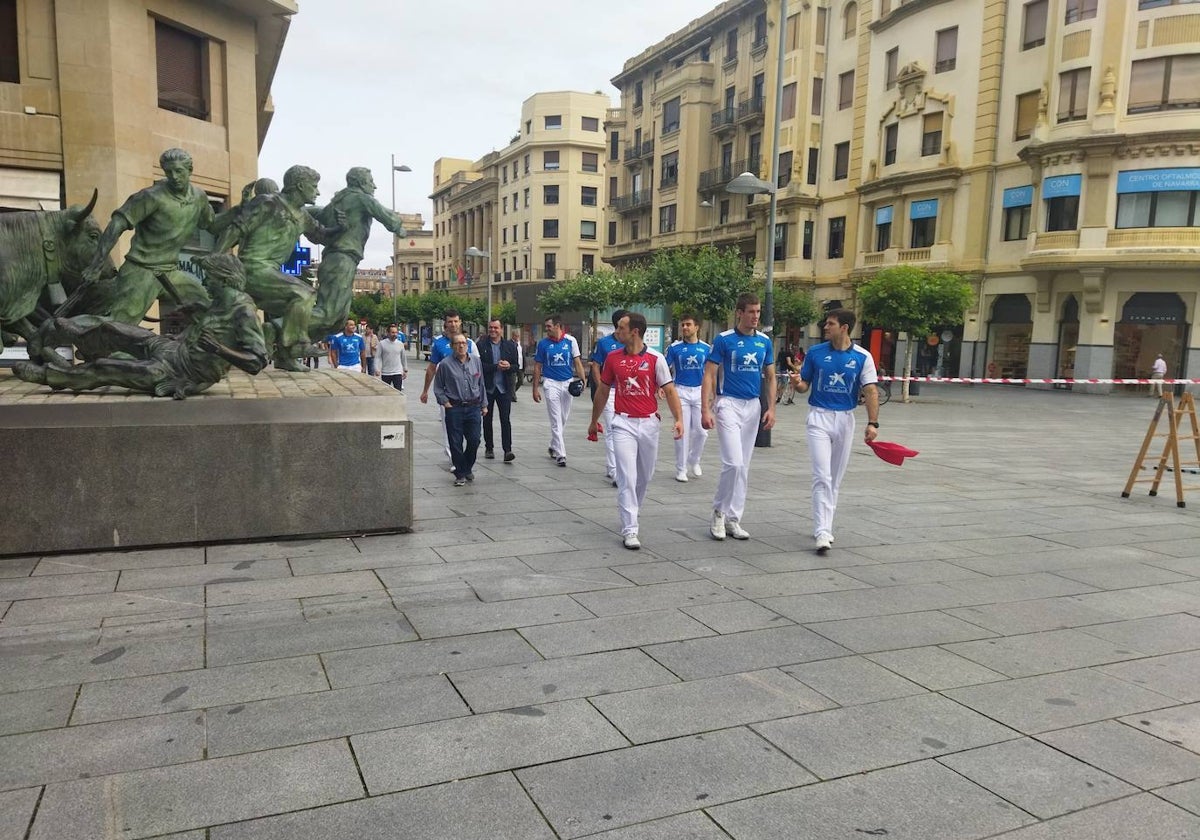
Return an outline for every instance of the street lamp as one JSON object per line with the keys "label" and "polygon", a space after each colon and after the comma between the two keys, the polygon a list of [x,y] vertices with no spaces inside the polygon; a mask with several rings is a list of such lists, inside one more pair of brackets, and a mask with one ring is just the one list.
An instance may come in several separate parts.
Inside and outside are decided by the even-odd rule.
{"label": "street lamp", "polygon": [[[395,172],[412,172],[411,168],[405,164],[396,165],[394,152],[391,156],[390,176],[391,180],[391,209],[394,215],[396,209]],[[393,251],[393,323],[397,322],[398,314],[399,272],[394,246]],[[397,239],[393,233],[393,244]]]}
{"label": "street lamp", "polygon": [[714,227],[712,217],[712,212],[714,205],[712,199],[705,199],[698,205],[708,211],[709,231],[709,244],[711,244],[713,239],[713,233]]}
{"label": "street lamp", "polygon": [[487,250],[481,250],[473,245],[464,251],[464,255],[473,258],[485,258],[486,284],[486,293],[487,297],[486,308],[486,322],[490,324],[492,308],[492,283],[491,256],[492,240],[490,234],[487,241]]}

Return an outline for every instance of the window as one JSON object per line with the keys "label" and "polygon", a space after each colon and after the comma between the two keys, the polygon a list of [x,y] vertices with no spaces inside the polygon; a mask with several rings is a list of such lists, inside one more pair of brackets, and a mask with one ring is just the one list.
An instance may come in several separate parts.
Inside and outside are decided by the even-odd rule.
{"label": "window", "polygon": [[1031,138],[1037,120],[1040,92],[1036,90],[1017,95],[1014,135],[1014,140],[1021,140]]}
{"label": "window", "polygon": [[837,217],[829,219],[828,244],[828,249],[827,256],[830,258],[840,258],[844,256],[845,225],[845,216]]}
{"label": "window", "polygon": [[854,91],[854,71],[848,71],[839,75],[839,87],[838,110],[845,110],[851,107],[853,103]]}
{"label": "window", "polygon": [[543,185],[543,204],[548,205],[557,205],[559,202],[559,185]]}
{"label": "window", "polygon": [[[531,158],[530,154],[525,154],[523,160],[523,168],[524,174],[528,175],[530,172],[531,162]],[[514,176],[515,174],[515,163],[514,161]]]}
{"label": "window", "polygon": [[207,42],[203,38],[156,20],[155,24],[158,107],[204,121],[209,118],[208,103],[205,88]]}
{"label": "window", "polygon": [[[761,133],[755,133],[750,136],[748,144],[749,151],[747,165],[749,169],[758,170],[761,157],[761,153],[762,137]],[[730,162],[732,162],[732,145],[730,145]]]}
{"label": "window", "polygon": [[[518,227],[515,223],[512,227],[512,235],[511,239],[514,244],[517,242],[518,234]],[[524,238],[528,239],[527,230],[528,232],[528,222],[525,223],[526,237]]]}
{"label": "window", "polygon": [[805,221],[803,228],[802,251],[802,258],[807,260],[812,259],[814,232],[814,221]]}
{"label": "window", "polygon": [[1097,11],[1097,0],[1066,0],[1065,8],[1064,23],[1069,24],[1081,21],[1087,19],[1095,18]]}
{"label": "window", "polygon": [[583,254],[581,258],[582,266],[582,272],[586,274],[593,274],[595,266],[594,262],[595,258],[594,254]]}
{"label": "window", "polygon": [[582,152],[582,171],[592,173],[598,172],[598,153],[592,152]]}
{"label": "window", "polygon": [[725,58],[725,62],[731,62],[737,60],[737,29],[735,28],[728,31],[726,35]]}
{"label": "window", "polygon": [[727,198],[720,201],[719,210],[718,223],[724,225],[729,222],[730,210],[730,202]]}
{"label": "window", "polygon": [[502,244],[508,244],[508,230],[505,226],[502,230]]}
{"label": "window", "polygon": [[793,160],[793,152],[789,150],[780,154],[778,160],[778,178],[777,185],[779,189],[788,186],[791,180]]}
{"label": "window", "polygon": [[775,225],[775,230],[773,254],[773,260],[777,262],[786,260],[787,256],[788,231],[789,225],[785,223],[780,223]]}
{"label": "window", "polygon": [[957,26],[936,32],[936,51],[935,72],[939,73],[954,70],[956,66],[956,58],[958,30]]}
{"label": "window", "polygon": [[597,237],[597,222],[590,220],[583,220],[580,226],[580,238],[584,240],[589,240],[594,241]]}
{"label": "window", "polygon": [[785,85],[782,90],[781,111],[781,119],[785,121],[794,119],[796,112],[796,82]]}
{"label": "window", "polygon": [[543,238],[558,238],[559,234],[559,223],[557,219],[543,219]]}
{"label": "window", "polygon": [[826,46],[826,36],[828,25],[828,12],[827,8],[822,7],[817,9],[815,29],[816,43],[817,46]]}
{"label": "window", "polygon": [[786,47],[785,52],[789,53],[796,51],[799,47],[799,25],[800,13],[789,15],[787,23],[786,42]]}
{"label": "window", "polygon": [[1132,62],[1129,95],[1128,113],[1133,114],[1187,108],[1200,108],[1200,54],[1187,54]]}
{"label": "window", "polygon": [[893,123],[885,127],[884,136],[884,166],[892,165],[896,162],[898,141],[898,123]]}
{"label": "window", "polygon": [[837,143],[834,148],[835,154],[833,177],[834,180],[842,180],[848,178],[850,142]]}
{"label": "window", "polygon": [[665,205],[659,208],[659,233],[662,234],[674,232],[676,228],[676,205],[673,204],[669,205]]}
{"label": "window", "polygon": [[677,151],[661,156],[660,168],[661,174],[660,186],[664,188],[676,186],[678,182],[678,162],[679,156]]}
{"label": "window", "polygon": [[886,251],[891,245],[891,232],[894,206],[889,205],[885,207],[877,208],[875,212],[875,252]]}
{"label": "window", "polygon": [[752,80],[751,95],[753,101],[760,104],[763,103],[765,95],[765,73],[757,73]]}
{"label": "window", "polygon": [[943,112],[924,115],[922,129],[922,156],[940,155],[942,143]]}
{"label": "window", "polygon": [[924,248],[932,246],[934,241],[936,222],[936,217],[930,218],[920,218],[911,220],[911,229],[910,248]]}
{"label": "window", "polygon": [[532,120],[525,120],[525,134],[528,135],[532,132]]}
{"label": "window", "polygon": [[630,237],[633,241],[639,239],[640,227],[640,220],[635,219],[630,221]]}
{"label": "window", "polygon": [[598,205],[598,188],[594,187],[585,186],[581,188],[581,206],[587,206],[594,207]]}
{"label": "window", "polygon": [[1028,236],[1030,225],[1031,209],[1029,205],[1017,207],[1009,207],[1004,209],[1004,224],[1003,237],[1004,241],[1025,240]]}
{"label": "window", "polygon": [[811,115],[820,116],[822,112],[823,86],[823,79],[819,77],[814,77],[812,84]]}
{"label": "window", "polygon": [[610,133],[609,154],[609,160],[616,161],[620,159],[620,139],[619,132],[614,131]]}
{"label": "window", "polygon": [[609,178],[608,183],[608,201],[610,205],[618,195],[618,178],[614,176]]}
{"label": "window", "polygon": [[519,194],[515,191],[512,195],[512,206],[514,211],[520,208]]}
{"label": "window", "polygon": [[897,84],[898,70],[898,47],[888,50],[885,56],[885,85],[888,90],[895,88]]}
{"label": "window", "polygon": [[1027,50],[1044,45],[1046,36],[1048,5],[1048,0],[1034,0],[1034,2],[1027,3],[1024,8],[1024,17],[1022,35],[1022,50]]}
{"label": "window", "polygon": [[614,221],[609,221],[607,228],[607,245],[615,245],[617,241],[618,231],[618,223]]}
{"label": "window", "polygon": [[594,132],[599,131],[599,119],[596,117],[591,117],[583,116],[581,119],[581,126],[583,131]]}
{"label": "window", "polygon": [[547,251],[544,255],[543,279],[556,279],[556,253]]}
{"label": "window", "polygon": [[531,204],[530,188],[527,187],[523,189],[524,204],[526,208],[530,208]]}
{"label": "window", "polygon": [[560,169],[560,152],[556,150],[552,151],[543,151],[543,170],[556,171]]}
{"label": "window", "polygon": [[509,201],[506,195],[502,200],[502,214],[507,214],[508,212]]}
{"label": "window", "polygon": [[642,81],[636,81],[634,89],[634,108],[640,108],[643,106],[643,85]]}
{"label": "window", "polygon": [[766,45],[767,35],[767,21],[765,12],[761,12],[756,15],[753,24],[753,39],[752,46],[758,48]]}
{"label": "window", "polygon": [[843,27],[843,39],[849,39],[854,37],[857,31],[858,15],[857,4],[853,2],[847,4],[844,10]]}
{"label": "window", "polygon": [[806,182],[811,185],[817,184],[819,172],[818,168],[819,162],[819,149],[815,147],[809,147],[808,152],[806,178]]}
{"label": "window", "polygon": [[562,120],[561,115],[549,115],[544,117],[545,124],[544,126],[546,130],[560,130],[562,127]]}
{"label": "window", "polygon": [[502,184],[507,184],[508,180],[508,169],[507,165],[501,166]]}
{"label": "window", "polygon": [[1046,210],[1047,214],[1046,231],[1060,231],[1075,230],[1077,226],[1079,195],[1050,198],[1046,200]]}
{"label": "window", "polygon": [[529,238],[529,221],[525,221],[523,224],[523,240],[528,242]]}
{"label": "window", "polygon": [[1062,123],[1087,119],[1087,108],[1088,90],[1090,82],[1090,68],[1081,68],[1060,74],[1060,81],[1058,105],[1057,122]]}
{"label": "window", "polygon": [[676,97],[664,103],[662,114],[662,134],[665,135],[679,130],[680,126],[680,98]]}
{"label": "window", "polygon": [[[1119,173],[1117,186],[1118,198],[1116,224],[1117,228],[1164,227],[1200,227],[1200,190],[1175,190],[1159,189],[1164,186],[1194,186],[1197,181],[1195,169],[1185,170],[1170,169],[1166,170],[1144,170]],[[1125,182],[1132,177],[1138,178],[1136,185]],[[1151,187],[1146,191],[1134,192],[1133,189],[1145,189]]]}
{"label": "window", "polygon": [[16,0],[0,0],[0,82],[9,82],[20,83],[18,24],[17,19]]}

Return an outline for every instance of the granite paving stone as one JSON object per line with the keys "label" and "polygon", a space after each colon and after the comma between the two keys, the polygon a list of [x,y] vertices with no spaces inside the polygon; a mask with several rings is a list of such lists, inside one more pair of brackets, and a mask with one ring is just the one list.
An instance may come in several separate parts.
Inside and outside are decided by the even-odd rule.
{"label": "granite paving stone", "polygon": [[627,747],[629,742],[584,699],[535,705],[353,736],[352,743],[369,792],[374,795],[590,754]]}
{"label": "granite paving stone", "polygon": [[266,560],[156,568],[121,571],[117,591],[131,591],[199,585],[203,586],[291,577],[292,573],[287,561],[282,559]]}
{"label": "granite paving stone", "polygon": [[926,693],[925,688],[896,674],[884,667],[862,657],[853,656],[785,666],[782,670],[842,706],[858,705]]}
{"label": "granite paving stone", "polygon": [[822,840],[883,836],[893,840],[977,840],[1033,821],[1029,816],[993,794],[932,761],[924,761],[715,807],[710,812],[716,822],[738,840]]}
{"label": "granite paving stone", "polygon": [[0,793],[0,840],[25,840],[26,833],[41,792],[39,787]]}
{"label": "granite paving stone", "polygon": [[803,785],[814,780],[810,774],[748,729],[736,729],[647,744],[603,754],[541,765],[516,772],[523,786],[561,837],[571,838],[705,808],[722,803]]}
{"label": "granite paving stone", "polygon": [[752,601],[735,601],[681,608],[683,612],[721,634],[736,633],[751,630],[765,629],[792,625],[794,622]]}
{"label": "granite paving stone", "polygon": [[963,606],[978,601],[949,588],[945,582],[884,587],[874,587],[836,592],[762,599],[763,605],[801,623],[856,618],[934,610]]}
{"label": "granite paving stone", "polygon": [[381,645],[355,650],[345,650],[321,654],[331,685],[336,688],[397,680],[402,678],[541,661],[541,657],[520,635],[512,631],[499,631],[462,637]]}
{"label": "granite paving stone", "polygon": [[206,550],[206,560],[210,563],[230,562],[310,556],[332,556],[338,554],[357,554],[358,550],[354,542],[347,538],[334,538],[313,540],[292,540],[277,542],[263,542],[208,546]]}
{"label": "granite paving stone", "polygon": [[[464,560],[416,566],[395,566],[378,569],[376,576],[389,590],[428,584],[468,581],[487,576],[510,576],[530,573],[531,566],[513,557],[491,557],[477,560]],[[535,567],[534,571],[546,571]]]}
{"label": "granite paving stone", "polygon": [[763,598],[869,588],[871,584],[866,583],[835,570],[824,569],[820,570],[780,572],[772,574],[758,574],[739,576],[726,582],[727,588],[747,598],[759,599]]}
{"label": "granite paving stone", "polygon": [[749,631],[703,639],[697,639],[654,645],[645,648],[646,652],[683,679],[696,679],[783,666],[846,655],[851,652],[801,626]]}
{"label": "granite paving stone", "polygon": [[593,835],[596,840],[729,840],[730,836],[723,831],[703,812],[693,812],[651,821]]}
{"label": "granite paving stone", "polygon": [[980,626],[1002,635],[1014,635],[1077,627],[1113,621],[1121,617],[1080,603],[1074,597],[1064,597],[947,609],[945,613]]}
{"label": "granite paving stone", "polygon": [[885,562],[874,565],[845,568],[841,570],[845,575],[875,586],[887,586],[959,580],[981,579],[985,576],[978,572],[938,559],[927,558],[908,562],[898,562],[898,558],[891,558]]}
{"label": "granite paving stone", "polygon": [[524,628],[520,633],[543,657],[553,658],[649,645],[680,639],[689,639],[713,635],[713,631],[678,610],[664,610]]}
{"label": "granite paving stone", "polygon": [[204,714],[200,712],[185,712],[126,721],[110,722],[5,736],[0,739],[0,791],[136,769],[193,761],[203,757],[205,738]]}
{"label": "granite paving stone", "polygon": [[1110,720],[1041,734],[1038,739],[1099,769],[1147,790],[1163,786],[1200,778],[1200,755],[1177,746],[1120,722]]}
{"label": "granite paving stone", "polygon": [[[28,577],[36,568],[41,558],[33,556],[26,557],[0,558],[0,579],[21,578]],[[74,571],[82,571],[80,568]]]}
{"label": "granite paving stone", "polygon": [[294,575],[303,576],[369,570],[394,566],[422,565],[439,564],[443,562],[440,556],[430,548],[413,547],[405,551],[365,553],[352,554],[346,553],[329,556],[311,556],[291,558],[287,561]]}
{"label": "granite paving stone", "polygon": [[0,685],[11,691],[57,686],[198,668],[203,665],[204,651],[203,640],[197,637],[156,641],[134,641],[126,644],[78,649],[55,653],[6,654],[0,658]]}
{"label": "granite paving stone", "polygon": [[205,549],[201,547],[182,547],[134,551],[50,556],[41,558],[33,572],[35,576],[46,575],[71,574],[88,571],[114,571],[174,567],[203,564],[205,560]]}
{"label": "granite paving stone", "polygon": [[100,779],[91,779],[48,786],[29,840],[48,840],[108,836],[137,840],[158,835],[325,805],[361,797],[363,790],[347,742],[339,740],[231,757],[196,761],[183,765],[142,770]]}
{"label": "granite paving stone", "polygon": [[810,629],[855,652],[866,653],[950,643],[993,636],[993,632],[937,611],[812,623],[805,625]]}
{"label": "granite paving stone", "polygon": [[1143,794],[1100,805],[1001,835],[1002,840],[1129,840],[1133,838],[1153,838],[1157,840],[1192,840],[1200,835],[1200,818],[1151,794]]}
{"label": "granite paving stone", "polygon": [[54,576],[11,578],[0,579],[0,600],[13,601],[106,593],[113,592],[117,584],[118,572],[96,572]]}
{"label": "granite paving stone", "polygon": [[677,682],[677,678],[639,650],[619,650],[577,656],[450,673],[450,678],[461,695],[476,713],[556,701],[610,694],[627,690]]}
{"label": "granite paving stone", "polygon": [[293,657],[308,654],[409,641],[418,637],[407,621],[399,613],[392,612],[382,615],[350,616],[281,624],[259,628],[214,632],[209,633],[207,639],[208,665],[224,665]]}
{"label": "granite paving stone", "polygon": [[622,588],[632,588],[631,582],[613,569],[598,568],[594,569],[583,569],[561,574],[530,573],[525,575],[488,577],[473,582],[472,586],[480,601],[486,602]]}
{"label": "granite paving stone", "polygon": [[319,574],[260,581],[226,583],[206,586],[208,606],[218,606],[256,601],[268,601],[284,599],[312,597],[320,595],[381,590],[383,585],[371,570],[328,574]]}
{"label": "granite paving stone", "polygon": [[66,726],[76,699],[78,686],[69,684],[28,691],[0,694],[0,736],[29,732]]}
{"label": "granite paving stone", "polygon": [[1058,571],[1058,575],[1101,589],[1119,589],[1156,584],[1180,582],[1194,579],[1188,576],[1143,563],[1127,563],[1080,567]]}
{"label": "granite paving stone", "polygon": [[260,700],[264,698],[326,690],[328,686],[320,660],[316,655],[240,665],[222,666],[86,684],[81,689],[71,721],[76,724],[136,717]]}
{"label": "granite paving stone", "polygon": [[1183,614],[1137,619],[1087,627],[1083,632],[1114,643],[1130,647],[1151,655],[1169,654],[1200,649],[1200,617]]}
{"label": "granite paving stone", "polygon": [[593,614],[567,595],[552,596],[472,604],[463,603],[413,608],[406,612],[407,617],[422,638],[432,638],[461,635],[545,624],[551,624],[593,618]]}
{"label": "granite paving stone", "polygon": [[1086,606],[1104,611],[1122,619],[1132,619],[1163,615],[1180,612],[1200,612],[1200,596],[1182,588],[1185,584],[1166,584],[1131,589],[1091,593],[1075,596],[1073,600]]}
{"label": "granite paving stone", "polygon": [[700,577],[696,573],[683,567],[676,563],[665,561],[633,564],[620,566],[614,570],[627,580],[638,585],[643,585],[694,580]]}
{"label": "granite paving stone", "polygon": [[1123,644],[1111,642],[1080,630],[1066,629],[945,645],[946,649],[996,671],[1015,677],[1022,677],[1068,670],[1144,657],[1148,653]]}
{"label": "granite paving stone", "polygon": [[608,591],[579,593],[573,596],[574,600],[598,617],[638,613],[739,600],[740,596],[720,585],[706,580],[656,584]]}
{"label": "granite paving stone", "polygon": [[1149,711],[1121,718],[1122,722],[1190,751],[1200,753],[1200,702],[1186,705]]}
{"label": "granite paving stone", "polygon": [[1200,815],[1200,781],[1192,781],[1178,784],[1156,790],[1156,795],[1196,815]]}
{"label": "granite paving stone", "polygon": [[[523,557],[528,555],[570,553],[573,547],[556,537],[527,537],[523,538],[499,541],[481,546],[473,543],[455,544],[434,547],[434,551],[445,560],[450,562],[483,554],[508,557]],[[521,533],[527,535],[530,531],[520,528]]]}
{"label": "granite paving stone", "polygon": [[1095,670],[1151,690],[1183,702],[1200,702],[1200,652],[1193,651],[1184,653],[1171,654],[1098,667]]}
{"label": "granite paving stone", "polygon": [[928,694],[820,712],[754,725],[754,729],[819,777],[827,779],[927,758],[1015,738],[1017,733],[941,696]]}
{"label": "granite paving stone", "polygon": [[211,828],[209,840],[298,840],[396,840],[398,826],[402,826],[405,840],[554,840],[554,834],[511,774],[503,773],[394,794]]}
{"label": "granite paving stone", "polygon": [[118,616],[162,612],[168,610],[182,610],[191,615],[204,615],[204,588],[196,586],[131,593],[109,593],[49,598],[14,603],[4,617],[4,626],[106,618]]}

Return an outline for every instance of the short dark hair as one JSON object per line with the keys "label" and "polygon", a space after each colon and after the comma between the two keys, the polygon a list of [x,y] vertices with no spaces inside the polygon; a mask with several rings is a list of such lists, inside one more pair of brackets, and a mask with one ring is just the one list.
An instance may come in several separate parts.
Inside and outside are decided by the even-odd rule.
{"label": "short dark hair", "polygon": [[491,323],[497,323],[503,326],[503,323],[501,319],[497,317],[493,317],[489,319],[488,323],[489,327]]}
{"label": "short dark hair", "polygon": [[736,304],[736,311],[744,311],[750,306],[760,304],[760,300],[756,294],[749,292],[741,294],[737,299]]}
{"label": "short dark hair", "polygon": [[457,317],[461,317],[460,312],[456,309],[450,308],[445,310],[443,314],[443,318]]}
{"label": "short dark hair", "polygon": [[545,320],[556,326],[562,326],[563,322],[562,316],[557,314],[552,315],[548,316]]}
{"label": "short dark hair", "polygon": [[840,325],[846,326],[849,330],[853,330],[857,320],[854,312],[848,309],[841,308],[831,310],[826,313],[826,319],[832,317],[836,319]]}
{"label": "short dark hair", "polygon": [[616,309],[612,316],[612,324],[614,328],[618,326],[620,319],[631,313],[625,309]]}
{"label": "short dark hair", "polygon": [[647,327],[647,321],[643,314],[636,312],[628,312],[623,317],[627,318],[630,331],[636,330],[639,336],[644,337]]}
{"label": "short dark hair", "polygon": [[680,323],[690,320],[698,326],[702,324],[701,318],[690,312],[685,312],[679,316],[678,321]]}

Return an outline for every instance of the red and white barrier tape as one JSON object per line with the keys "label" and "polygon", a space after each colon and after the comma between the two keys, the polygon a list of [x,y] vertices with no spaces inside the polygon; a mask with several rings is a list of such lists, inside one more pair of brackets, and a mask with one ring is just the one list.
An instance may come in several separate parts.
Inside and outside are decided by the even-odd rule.
{"label": "red and white barrier tape", "polygon": [[1007,377],[997,378],[942,377],[924,376],[902,377],[879,375],[879,380],[883,381],[900,382],[904,381],[926,383],[977,384],[1124,384],[1131,385],[1157,382],[1164,385],[1185,384],[1183,385],[1200,384],[1200,379],[1162,379],[1152,380],[1148,378],[1088,378],[1084,379],[1066,378],[1011,378]]}

